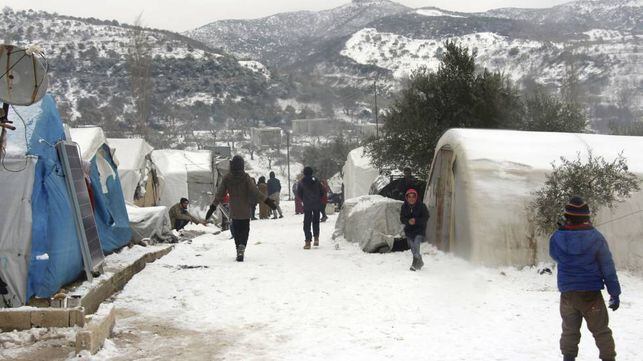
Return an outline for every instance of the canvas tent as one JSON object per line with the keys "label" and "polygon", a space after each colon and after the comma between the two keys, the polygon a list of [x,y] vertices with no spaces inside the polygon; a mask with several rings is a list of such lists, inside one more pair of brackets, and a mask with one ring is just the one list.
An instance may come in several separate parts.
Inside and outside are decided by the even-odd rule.
{"label": "canvas tent", "polygon": [[179,202],[180,198],[185,197],[190,200],[190,211],[195,215],[203,217],[212,201],[217,183],[218,173],[213,167],[213,160],[210,151],[161,150],[154,150],[151,154],[151,158],[157,173],[159,184],[159,205],[170,207]]}
{"label": "canvas tent", "polygon": [[345,200],[363,195],[368,195],[372,183],[379,175],[379,171],[372,165],[370,156],[364,153],[364,147],[359,147],[349,152],[346,162],[343,168],[344,200]]}
{"label": "canvas tent", "polygon": [[102,248],[105,253],[109,253],[129,243],[131,239],[131,232],[126,208],[117,168],[112,156],[112,152],[107,144],[103,131],[100,127],[89,127],[85,128],[70,128],[71,139],[80,146],[82,160],[90,162],[90,171],[91,185],[94,197],[94,216]]}
{"label": "canvas tent", "polygon": [[[154,177],[150,174],[151,170],[149,156],[153,149],[144,139],[136,138],[108,138],[107,143],[114,151],[113,157],[117,163],[119,176],[125,201],[128,203],[143,205],[148,205],[140,201],[147,194],[147,181],[151,182]],[[156,203],[152,200],[149,205],[154,205]]]}
{"label": "canvas tent", "polygon": [[62,171],[62,166],[54,147],[57,142],[65,139],[65,133],[53,98],[47,95],[39,102],[28,107],[10,108],[9,120],[13,121],[17,129],[7,133],[7,153],[0,169],[1,197],[4,208],[0,218],[0,277],[8,286],[8,294],[0,296],[0,307],[15,307],[23,305],[33,296],[50,297],[64,285],[76,279],[84,271],[79,240],[76,231],[70,198]]}
{"label": "canvas tent", "polygon": [[[548,259],[548,237],[534,236],[527,214],[528,206],[533,198],[532,193],[544,185],[545,176],[552,170],[551,163],[557,161],[560,165],[560,157],[585,159],[588,152],[611,161],[621,152],[627,159],[630,171],[643,178],[643,138],[635,137],[566,133],[530,132],[499,130],[451,129],[442,136],[437,145],[424,200],[431,214],[427,227],[427,239],[439,247],[476,262],[491,265],[527,265]],[[618,267],[640,271],[643,267],[643,193],[639,191],[629,199],[612,209],[604,209],[594,215],[594,224],[606,236]]]}
{"label": "canvas tent", "polygon": [[367,195],[346,200],[336,222],[333,239],[343,238],[347,241],[358,243],[362,250],[370,253],[391,251],[394,247],[395,239],[404,238],[403,231],[403,226],[400,220],[400,212],[403,202],[377,195]]}

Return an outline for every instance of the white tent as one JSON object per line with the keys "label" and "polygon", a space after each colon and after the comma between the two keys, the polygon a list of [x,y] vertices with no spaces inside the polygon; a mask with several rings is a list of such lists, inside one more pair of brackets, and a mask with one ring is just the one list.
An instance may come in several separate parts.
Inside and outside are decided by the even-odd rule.
{"label": "white tent", "polygon": [[[582,160],[590,150],[594,156],[601,156],[608,161],[614,160],[621,151],[627,159],[630,171],[643,178],[643,137],[633,137],[567,133],[529,132],[497,130],[451,129],[442,136],[437,145],[424,199],[431,214],[427,228],[427,238],[439,247],[476,262],[492,265],[527,265],[548,259],[548,237],[536,236],[528,220],[528,206],[533,198],[533,192],[543,187],[546,174],[552,171],[552,162],[560,163],[560,157],[575,159],[580,155]],[[600,210],[594,217],[594,224],[606,236],[618,267],[636,270],[643,269],[643,192],[637,192],[631,198],[611,209]]]}
{"label": "white tent", "polygon": [[118,164],[118,171],[125,199],[129,203],[133,203],[135,199],[135,194],[138,186],[144,181],[147,176],[148,170],[148,155],[152,152],[153,148],[144,139],[136,138],[108,138],[107,141],[110,147],[114,149],[114,157]]}
{"label": "white tent", "polygon": [[[99,151],[103,145],[107,144],[107,140],[101,127],[87,127],[85,128],[73,128],[69,129],[72,140],[79,145],[82,159],[89,162],[96,156],[96,163],[100,176],[100,182],[104,193],[107,193],[107,179],[111,176],[116,178],[112,167],[106,159],[107,155],[103,155]],[[110,152],[113,153],[113,149],[110,148]]]}
{"label": "white tent", "polygon": [[343,169],[344,199],[348,199],[364,195],[368,195],[370,187],[373,182],[379,175],[379,171],[372,165],[370,156],[364,153],[364,147],[360,147],[350,151]]}
{"label": "white tent", "polygon": [[393,249],[395,238],[403,238],[403,226],[400,220],[400,212],[403,202],[378,195],[367,195],[349,199],[345,202],[338,217],[332,239],[344,238],[346,241],[358,243],[363,251],[371,253],[376,252],[387,252]]}
{"label": "white tent", "polygon": [[180,198],[184,197],[190,199],[190,210],[195,215],[204,216],[213,198],[217,181],[217,173],[213,168],[213,161],[210,151],[159,150],[154,150],[151,154],[152,161],[156,169],[159,182],[159,205],[170,207],[179,202]]}

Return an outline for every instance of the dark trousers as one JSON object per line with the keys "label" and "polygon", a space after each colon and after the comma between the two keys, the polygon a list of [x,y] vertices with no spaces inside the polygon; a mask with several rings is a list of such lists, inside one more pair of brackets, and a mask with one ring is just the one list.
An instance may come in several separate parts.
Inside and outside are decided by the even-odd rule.
{"label": "dark trousers", "polygon": [[578,346],[581,336],[580,330],[583,318],[587,322],[587,326],[594,338],[596,344],[599,349],[599,357],[603,360],[610,360],[615,359],[616,355],[614,341],[612,336],[612,332],[608,326],[608,313],[604,300],[600,291],[573,291],[561,293],[560,304],[560,312],[562,319],[562,332],[560,340],[560,348],[563,355],[576,357],[578,353]]}
{"label": "dark trousers", "polygon": [[[303,227],[305,235],[305,239],[309,241],[312,240],[312,237],[319,237],[320,229],[320,210],[305,210],[304,213],[304,227]],[[311,232],[311,224],[312,226],[312,235]]]}
{"label": "dark trousers", "polygon": [[189,222],[189,220],[175,219],[174,229],[178,230],[182,230]]}
{"label": "dark trousers", "polygon": [[243,220],[238,220],[232,219],[231,231],[232,235],[235,241],[235,244],[237,248],[241,245],[246,246],[248,241],[249,233],[250,220],[247,219]]}
{"label": "dark trousers", "polygon": [[321,213],[322,217],[327,218],[326,211],[326,204],[322,204]]}

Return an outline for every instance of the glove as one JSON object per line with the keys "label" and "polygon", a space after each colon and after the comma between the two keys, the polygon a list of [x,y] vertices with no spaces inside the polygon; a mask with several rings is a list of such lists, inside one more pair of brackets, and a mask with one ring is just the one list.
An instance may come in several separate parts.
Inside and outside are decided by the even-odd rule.
{"label": "glove", "polygon": [[619,296],[612,296],[609,301],[609,305],[608,307],[614,311],[616,311],[619,307],[620,305],[620,301]]}
{"label": "glove", "polygon": [[269,198],[265,198],[267,199],[263,202],[267,205],[268,205],[271,210],[275,210],[277,209],[277,205],[275,204],[274,200],[273,200]]}
{"label": "glove", "polygon": [[216,209],[218,205],[219,204],[213,203],[212,203],[209,208],[206,214],[206,218],[205,219],[206,221],[209,220],[212,215]]}

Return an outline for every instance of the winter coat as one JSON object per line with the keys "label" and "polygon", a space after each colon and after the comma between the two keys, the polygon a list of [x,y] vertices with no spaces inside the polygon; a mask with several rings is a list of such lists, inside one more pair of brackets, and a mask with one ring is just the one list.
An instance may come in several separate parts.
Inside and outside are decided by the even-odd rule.
{"label": "winter coat", "polygon": [[268,195],[271,195],[275,193],[279,193],[281,190],[281,186],[280,181],[276,178],[269,178],[267,182],[267,189]]}
{"label": "winter coat", "polygon": [[329,188],[327,181],[322,181],[321,184],[322,185],[323,195],[321,201],[323,205],[329,204],[328,203],[328,193],[330,189]]}
{"label": "winter coat", "polygon": [[297,187],[297,194],[302,201],[303,205],[304,211],[308,211],[321,210],[322,204],[321,200],[324,192],[321,183],[315,177],[309,176],[305,176],[299,183]]}
{"label": "winter coat", "polygon": [[186,209],[182,208],[180,202],[171,207],[169,211],[170,222],[171,228],[176,224],[176,220],[186,220],[197,224],[202,221],[196,217],[192,216]]}
{"label": "winter coat", "polygon": [[245,220],[249,219],[252,212],[252,204],[259,202],[264,202],[268,197],[260,192],[250,176],[244,170],[233,170],[224,176],[217,190],[215,197],[215,203],[221,203],[228,192],[230,199],[230,215],[233,220]]}
{"label": "winter coat", "polygon": [[558,264],[558,287],[560,292],[575,291],[597,291],[602,289],[606,284],[608,292],[611,296],[619,296],[621,292],[620,286],[611,253],[605,239],[601,233],[590,225],[575,229],[568,227],[557,230],[550,238],[550,255]]}
{"label": "winter coat", "polygon": [[[268,205],[262,202],[260,203],[259,204],[259,218],[261,219],[265,219],[269,218],[270,213],[270,209]],[[260,183],[256,186],[263,195],[268,195],[268,187],[266,183]]]}
{"label": "winter coat", "polygon": [[[400,215],[400,220],[404,225],[404,231],[407,238],[412,239],[419,235],[424,236],[425,234],[426,227],[429,217],[429,212],[425,204],[419,201],[412,205],[405,201],[401,208]],[[415,217],[415,224],[413,225],[409,224],[409,220]]]}

